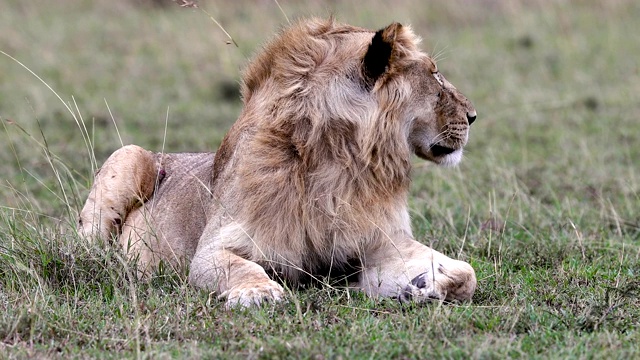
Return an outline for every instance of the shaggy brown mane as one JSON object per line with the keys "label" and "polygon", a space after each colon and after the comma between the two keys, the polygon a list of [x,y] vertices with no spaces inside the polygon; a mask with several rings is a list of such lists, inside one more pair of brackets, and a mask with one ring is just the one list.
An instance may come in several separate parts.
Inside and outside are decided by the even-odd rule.
{"label": "shaggy brown mane", "polygon": [[[287,241],[283,243],[306,245],[302,248],[285,251],[299,253],[294,256],[283,256],[281,246],[265,247],[275,251],[266,258],[300,259],[298,264],[278,266],[279,270],[295,278],[296,267],[311,271],[327,262],[336,260],[322,257],[340,255],[325,250],[334,245],[325,240],[332,232],[351,233],[360,242],[363,233],[372,235],[386,225],[374,223],[374,219],[389,218],[389,208],[397,208],[405,199],[409,184],[411,150],[407,143],[407,128],[398,116],[410,89],[396,74],[402,71],[404,63],[425,55],[416,49],[418,39],[406,28],[397,32],[396,46],[392,50],[392,67],[378,87],[369,90],[362,69],[362,60],[371,42],[372,31],[339,24],[330,19],[301,22],[288,29],[266,46],[245,71],[242,89],[245,110],[218,151],[216,159],[216,177],[226,168],[227,154],[238,152],[239,139],[250,139],[253,155],[245,160],[245,166],[241,174],[240,202],[249,201],[253,206],[242,211],[254,234],[270,234],[271,239],[264,239],[268,244],[279,238],[304,238],[307,242]],[[318,264],[301,259],[310,247]],[[290,218],[289,222],[272,222],[271,218]],[[249,257],[259,261],[265,254],[256,253]],[[339,264],[347,259],[336,259]]]}
{"label": "shaggy brown mane", "polygon": [[270,42],[266,44],[258,54],[244,70],[241,93],[246,103],[250,100],[252,93],[256,92],[272,74],[290,74],[292,78],[304,78],[310,69],[321,63],[331,55],[332,48],[338,39],[329,37],[333,35],[342,35],[358,32],[371,33],[370,30],[335,23],[333,19],[324,20],[315,19],[307,21],[301,21],[284,30]]}

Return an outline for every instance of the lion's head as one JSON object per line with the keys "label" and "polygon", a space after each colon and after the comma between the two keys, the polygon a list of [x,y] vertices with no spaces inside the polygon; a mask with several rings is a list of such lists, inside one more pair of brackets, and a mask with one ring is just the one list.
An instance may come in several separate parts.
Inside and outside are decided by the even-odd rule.
{"label": "lion's head", "polygon": [[419,41],[409,28],[395,23],[375,33],[363,61],[365,81],[375,84],[373,89],[384,94],[391,91],[393,96],[401,96],[400,104],[397,104],[398,120],[408,128],[406,139],[412,151],[421,158],[443,165],[455,165],[461,160],[463,147],[467,144],[469,127],[476,119],[476,112],[469,100],[444,78],[431,57],[417,49]]}
{"label": "lion's head", "polygon": [[[463,147],[467,144],[469,127],[476,117],[476,112],[470,102],[450,83],[439,72],[433,59],[418,48],[420,40],[409,27],[395,23],[376,32],[336,23],[332,19],[303,21],[286,30],[265,48],[245,70],[242,93],[245,103],[245,113],[241,116],[268,133],[269,142],[278,137],[283,142],[275,147],[291,150],[285,155],[304,160],[333,159],[361,174],[361,167],[351,162],[355,157],[365,167],[381,170],[397,180],[408,175],[408,159],[411,152],[424,159],[443,165],[455,165],[461,160]],[[272,143],[265,150],[271,154],[274,147]]]}

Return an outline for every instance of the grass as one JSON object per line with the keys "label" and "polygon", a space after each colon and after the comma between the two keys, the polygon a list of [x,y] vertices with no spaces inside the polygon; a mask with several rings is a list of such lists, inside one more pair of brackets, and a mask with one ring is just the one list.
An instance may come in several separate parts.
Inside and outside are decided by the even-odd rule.
{"label": "grass", "polygon": [[[636,1],[514,1],[472,2],[461,0],[426,3],[417,1],[304,3],[268,2],[234,4],[201,2],[239,45],[227,45],[228,38],[203,12],[171,6],[156,8],[145,2],[116,0],[102,4],[80,0],[7,1],[0,13],[0,50],[16,58],[51,86],[64,102],[23,67],[4,55],[0,56],[0,117],[3,124],[0,146],[0,358],[164,358],[588,358],[632,358],[640,356],[640,157],[637,95],[640,91],[638,24],[640,8]],[[67,228],[86,196],[95,166],[123,143],[135,143],[150,149],[172,151],[204,151],[214,149],[241,109],[235,93],[242,63],[288,18],[332,13],[342,21],[377,29],[395,20],[411,24],[424,38],[424,48],[440,56],[439,69],[473,101],[479,113],[464,162],[458,169],[440,169],[416,160],[410,203],[416,237],[449,255],[469,261],[477,271],[479,286],[472,304],[456,306],[437,303],[403,307],[391,300],[373,300],[343,289],[319,288],[291,292],[289,303],[229,313],[215,297],[187,286],[185,274],[162,271],[147,283],[134,280],[132,268],[117,251],[103,244],[90,245],[80,242]]]}

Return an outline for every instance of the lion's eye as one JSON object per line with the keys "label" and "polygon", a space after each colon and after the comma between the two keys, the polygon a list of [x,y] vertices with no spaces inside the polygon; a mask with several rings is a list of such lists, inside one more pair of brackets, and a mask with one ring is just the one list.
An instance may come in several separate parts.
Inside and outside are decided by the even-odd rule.
{"label": "lion's eye", "polygon": [[432,73],[434,77],[441,86],[444,86],[444,84],[441,76],[439,72],[436,72]]}

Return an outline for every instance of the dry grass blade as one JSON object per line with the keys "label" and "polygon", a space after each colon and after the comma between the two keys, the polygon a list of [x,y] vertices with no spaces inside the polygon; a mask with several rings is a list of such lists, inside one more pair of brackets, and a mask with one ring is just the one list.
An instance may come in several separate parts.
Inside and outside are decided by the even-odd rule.
{"label": "dry grass blade", "polygon": [[174,0],[176,4],[180,6],[180,7],[189,8],[199,8],[197,3],[195,1],[185,0]]}
{"label": "dry grass blade", "polygon": [[235,45],[236,47],[240,47],[232,37],[216,19],[208,12],[202,8],[198,6],[198,5],[195,1],[185,0],[175,0],[176,4],[177,4],[181,7],[186,8],[192,8],[201,10],[204,13],[220,28],[229,39],[226,43]]}

